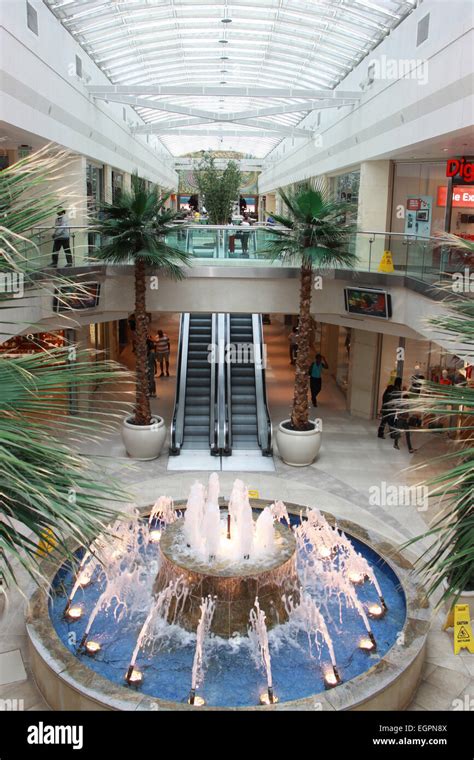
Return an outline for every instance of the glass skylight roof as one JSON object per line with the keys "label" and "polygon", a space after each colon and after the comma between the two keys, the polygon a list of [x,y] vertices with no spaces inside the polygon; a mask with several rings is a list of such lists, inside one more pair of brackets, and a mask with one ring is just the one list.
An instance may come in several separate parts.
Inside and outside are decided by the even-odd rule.
{"label": "glass skylight roof", "polygon": [[[263,157],[297,126],[304,116],[317,105],[313,98],[275,97],[248,97],[244,88],[331,90],[416,6],[416,0],[237,0],[232,2],[210,3],[203,0],[43,0],[114,85],[125,85],[130,88],[125,95],[111,98],[134,106],[144,121],[158,131],[158,136],[174,155],[208,148],[234,150]],[[171,95],[142,94],[139,89],[144,85],[168,86]],[[264,110],[261,116],[243,116],[260,110]],[[205,88],[218,88],[219,92],[208,93]],[[176,87],[186,94],[175,94]]]}

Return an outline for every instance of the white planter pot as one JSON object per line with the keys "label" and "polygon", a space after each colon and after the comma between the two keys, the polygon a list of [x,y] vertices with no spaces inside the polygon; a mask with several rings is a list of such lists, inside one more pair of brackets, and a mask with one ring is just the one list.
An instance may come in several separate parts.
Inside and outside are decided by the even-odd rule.
{"label": "white planter pot", "polygon": [[285,428],[283,424],[291,422],[289,419],[283,421],[278,427],[276,436],[279,455],[285,463],[294,466],[308,466],[315,460],[319,452],[321,444],[321,433],[316,427],[312,430],[306,431],[296,431]]}
{"label": "white planter pot", "polygon": [[161,417],[152,417],[152,422],[150,425],[142,426],[131,424],[132,417],[129,417],[124,420],[122,430],[122,438],[128,455],[132,458],[145,461],[155,459],[160,455],[166,436],[166,427],[164,421]]}

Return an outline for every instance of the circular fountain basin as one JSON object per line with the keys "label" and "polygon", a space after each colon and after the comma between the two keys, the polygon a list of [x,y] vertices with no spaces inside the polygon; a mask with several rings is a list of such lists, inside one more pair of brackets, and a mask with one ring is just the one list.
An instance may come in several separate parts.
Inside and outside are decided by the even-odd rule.
{"label": "circular fountain basin", "polygon": [[[245,635],[212,635],[205,680],[200,692],[207,705],[199,709],[403,710],[412,699],[420,677],[429,622],[429,611],[424,592],[410,580],[412,567],[408,560],[377,534],[347,521],[338,521],[338,525],[375,570],[389,611],[380,619],[371,621],[377,644],[376,652],[368,653],[357,646],[364,631],[359,617],[352,611],[345,613],[341,623],[337,607],[330,610],[330,629],[342,684],[329,690],[325,689],[324,673],[329,661],[327,649],[323,646],[319,657],[308,655],[307,633],[292,631],[292,620],[274,626],[269,632],[274,687],[279,703],[268,706],[259,706],[259,699],[265,688],[265,676],[253,663]],[[34,675],[47,703],[54,709],[171,710],[197,709],[187,704],[196,638],[188,626],[169,626],[166,642],[152,652],[142,652],[136,662],[144,676],[139,688],[125,686],[124,677],[137,636],[146,614],[145,608],[125,625],[120,621],[99,619],[91,637],[100,643],[100,650],[93,656],[77,649],[86,624],[85,618],[72,622],[64,618],[65,597],[73,582],[70,567],[47,558],[43,568],[50,580],[52,594],[49,600],[43,591],[37,590],[31,600],[27,624]],[[93,583],[82,589],[79,603],[91,609],[101,591]],[[364,606],[375,600],[368,584],[361,584],[357,591]],[[171,554],[171,560],[177,567],[181,560],[168,548],[173,542],[169,525],[170,536],[163,543],[163,555]],[[292,522],[296,523],[303,507],[287,504]],[[292,553],[290,540],[285,562],[299,562],[298,552]],[[270,501],[252,500],[252,508],[257,511],[269,505]],[[217,572],[213,577],[226,583],[230,576]],[[207,568],[195,568],[190,571],[198,574]],[[290,532],[282,525],[283,536]]]}
{"label": "circular fountain basin", "polygon": [[[281,523],[275,524],[275,544],[272,551],[257,560],[245,559],[239,561],[223,556],[211,562],[198,557],[188,548],[183,533],[183,520],[181,519],[167,527],[161,540],[161,566],[154,585],[154,593],[157,594],[179,578],[183,578],[189,590],[179,615],[180,626],[195,632],[200,619],[202,598],[209,596],[215,599],[215,609],[210,632],[228,638],[236,634],[247,634],[249,615],[257,596],[261,609],[265,612],[267,629],[288,621],[288,614],[283,599],[283,595],[299,598],[299,585],[296,566],[296,541],[289,528]],[[176,602],[170,606],[168,620],[173,620],[176,614]],[[226,520],[226,512],[223,517],[224,525]]]}

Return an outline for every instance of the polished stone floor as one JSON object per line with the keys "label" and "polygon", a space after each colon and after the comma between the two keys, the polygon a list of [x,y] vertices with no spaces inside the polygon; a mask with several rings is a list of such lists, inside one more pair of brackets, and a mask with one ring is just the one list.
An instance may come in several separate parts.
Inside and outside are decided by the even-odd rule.
{"label": "polished stone floor", "polygon": [[[227,471],[220,473],[223,495],[228,497],[234,477],[240,477],[263,498],[285,500],[322,509],[375,530],[398,546],[423,531],[436,510],[435,505],[426,510],[411,506],[390,506],[370,503],[371,488],[419,484],[437,469],[432,459],[446,449],[444,435],[428,433],[414,433],[415,455],[410,455],[403,443],[400,451],[394,450],[390,439],[380,440],[376,436],[377,422],[350,417],[345,408],[345,397],[331,378],[331,368],[324,378],[317,414],[323,421],[323,444],[317,461],[308,468],[293,468],[282,464],[275,452],[275,473]],[[409,710],[452,710],[474,698],[474,656],[467,654],[453,655],[453,631],[442,631],[444,612],[434,612],[422,682]],[[202,476],[199,472],[167,472],[167,452],[153,462],[132,462],[126,456],[118,433],[96,447],[87,446],[87,450],[99,463],[104,479],[121,483],[133,501],[140,505],[150,504],[162,493],[179,499],[185,497],[192,482]],[[31,584],[22,576],[24,597],[17,591],[11,593],[8,607],[0,621],[0,700],[13,699],[24,700],[24,709],[35,710],[47,707],[35,685],[31,673],[24,622],[24,611]],[[265,332],[268,349],[267,383],[270,409],[274,423],[287,417],[291,399],[292,370],[288,357],[287,330],[280,321],[274,320]],[[158,323],[170,336],[172,343],[171,378],[157,379],[158,399],[152,401],[154,411],[169,420],[173,406],[178,321],[174,316]],[[133,353],[128,348],[121,359],[129,366],[133,366]],[[422,551],[419,545],[406,553],[413,559]]]}

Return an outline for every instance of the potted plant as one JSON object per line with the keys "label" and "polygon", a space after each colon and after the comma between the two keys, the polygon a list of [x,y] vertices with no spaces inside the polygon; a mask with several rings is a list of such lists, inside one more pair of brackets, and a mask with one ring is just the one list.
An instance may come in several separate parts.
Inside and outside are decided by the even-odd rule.
{"label": "potted plant", "polygon": [[210,224],[217,225],[226,225],[231,217],[233,206],[238,196],[242,181],[242,175],[235,161],[229,160],[224,170],[218,169],[215,164],[215,159],[212,153],[205,152],[194,174],[204,205],[208,214]]}
{"label": "potted plant", "polygon": [[[103,474],[93,461],[74,448],[72,441],[97,441],[104,432],[111,432],[122,417],[126,404],[107,398],[118,383],[130,383],[131,377],[120,365],[107,361],[98,361],[93,352],[67,344],[54,348],[38,343],[34,353],[0,354],[0,605],[0,616],[7,613],[8,589],[15,585],[24,587],[23,569],[36,583],[43,580],[41,561],[47,553],[66,558],[73,562],[78,561],[67,546],[70,539],[82,546],[88,546],[107,525],[118,517],[117,505],[126,498],[116,484],[103,481]],[[38,270],[43,265],[41,252],[35,241],[34,225],[47,225],[59,202],[71,196],[64,183],[75,157],[63,150],[48,146],[0,172],[0,207],[2,211],[0,242],[0,272],[23,277],[24,291],[21,300],[12,301],[12,295],[4,290],[0,294],[0,309],[3,325],[12,339],[25,328],[25,323],[11,316],[20,305],[26,308],[31,300],[38,298]],[[87,413],[81,405],[72,417],[65,401],[73,388],[84,388],[98,384],[104,392],[103,400],[95,398],[94,414]],[[41,291],[52,299],[60,288],[81,287],[77,282],[50,271],[41,281]],[[60,187],[60,197],[51,187]]]}
{"label": "potted plant", "polygon": [[156,187],[148,189],[143,181],[134,174],[130,193],[123,193],[114,203],[102,205],[102,214],[95,227],[102,236],[103,243],[97,254],[98,259],[109,263],[124,264],[133,261],[135,277],[135,322],[136,390],[134,412],[123,421],[122,437],[129,456],[141,460],[150,460],[159,456],[166,437],[166,426],[162,417],[151,414],[147,374],[147,350],[148,324],[146,300],[147,268],[162,272],[175,279],[183,278],[182,266],[190,262],[186,253],[168,244],[165,237],[170,230],[170,224],[176,217],[176,212],[165,207],[168,195],[160,198]]}
{"label": "potted plant", "polygon": [[300,267],[300,290],[298,348],[296,359],[294,393],[290,418],[283,420],[277,429],[277,443],[280,456],[288,464],[295,466],[309,466],[318,455],[321,444],[321,433],[318,423],[309,419],[308,393],[310,358],[310,337],[312,329],[311,307],[314,272],[336,267],[353,268],[356,256],[348,250],[349,233],[353,228],[344,221],[349,207],[347,203],[331,200],[323,186],[318,183],[314,185],[305,184],[290,192],[278,191],[289,212],[288,216],[272,214],[273,219],[284,229],[272,229],[272,237],[267,251],[274,257],[298,263]]}
{"label": "potted plant", "polygon": [[[427,595],[440,594],[439,603],[444,605],[449,613],[457,603],[470,605],[470,618],[474,620],[474,448],[473,444],[474,400],[474,387],[464,382],[445,385],[424,381],[421,385],[419,397],[411,402],[411,408],[448,423],[440,426],[439,431],[452,431],[455,437],[447,453],[433,460],[444,470],[430,482],[431,489],[430,498],[439,498],[437,514],[427,532],[412,539],[404,546],[409,546],[422,540],[430,539],[430,545],[418,559],[416,565],[419,575],[426,582]],[[461,297],[457,302],[446,302],[448,308],[445,314],[431,320],[439,338],[443,338],[453,346],[452,350],[469,365],[474,363],[474,301],[469,297]],[[444,243],[473,252],[474,244],[446,235]]]}

